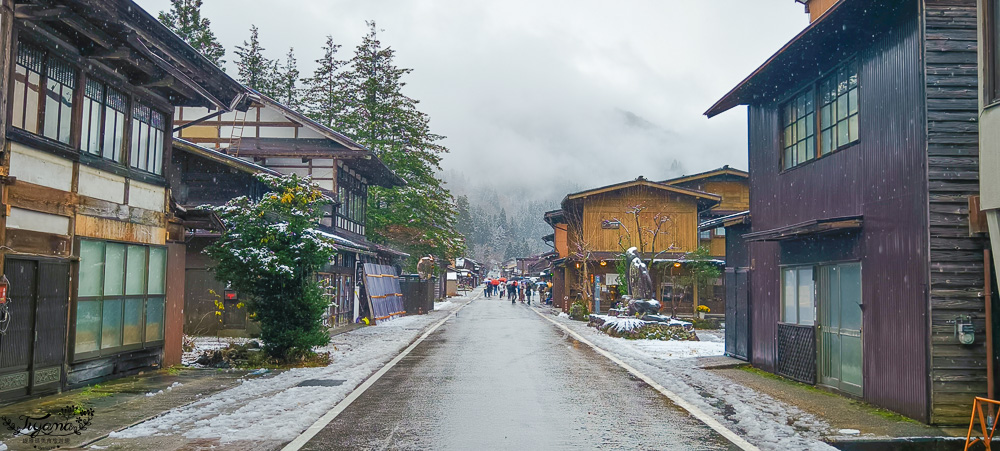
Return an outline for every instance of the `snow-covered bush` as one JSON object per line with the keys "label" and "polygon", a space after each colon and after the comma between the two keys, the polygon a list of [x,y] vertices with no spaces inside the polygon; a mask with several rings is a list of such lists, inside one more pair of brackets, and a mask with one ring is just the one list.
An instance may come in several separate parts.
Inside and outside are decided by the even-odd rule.
{"label": "snow-covered bush", "polygon": [[315,272],[329,262],[336,252],[332,240],[316,229],[323,214],[322,207],[331,202],[309,178],[300,178],[295,175],[280,177],[260,174],[259,179],[272,190],[257,201],[243,196],[233,199],[224,206],[214,208],[226,226],[219,239],[204,251],[216,261],[215,274],[217,279],[228,284],[244,298],[251,317],[259,321],[265,350],[273,357],[288,359],[310,354],[313,347],[328,344],[329,336],[322,323],[322,316],[328,304],[315,277]]}
{"label": "snow-covered bush", "polygon": [[693,330],[686,330],[682,322],[677,322],[673,324],[648,321],[630,317],[615,317],[600,315],[590,315],[590,325],[611,336],[630,339],[676,340],[687,341],[699,341]]}

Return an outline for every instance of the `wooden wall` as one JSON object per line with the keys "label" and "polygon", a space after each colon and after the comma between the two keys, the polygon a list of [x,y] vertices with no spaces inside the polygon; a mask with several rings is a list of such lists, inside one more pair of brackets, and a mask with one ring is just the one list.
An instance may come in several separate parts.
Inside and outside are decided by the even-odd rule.
{"label": "wooden wall", "polygon": [[[631,206],[642,205],[647,208],[639,215],[641,227],[646,231],[655,228],[656,216],[670,218],[661,228],[654,249],[651,242],[652,235],[648,231],[642,236],[646,243],[645,252],[658,252],[673,247],[673,252],[690,252],[698,247],[697,225],[698,217],[697,204],[693,197],[645,187],[633,187],[587,197],[583,201],[583,222],[584,236],[592,251],[613,252],[621,252],[621,246],[629,247],[628,237],[630,232],[633,240],[631,245],[638,247],[638,236],[633,216],[627,212]],[[604,220],[621,220],[622,226],[617,229],[601,227]]]}
{"label": "wooden wall", "polygon": [[[925,71],[927,114],[927,169],[930,255],[931,353],[931,422],[958,425],[967,422],[968,409],[973,396],[986,396],[986,365],[985,342],[983,240],[969,236],[968,197],[979,193],[977,32],[975,0],[925,0]],[[977,339],[972,347],[957,343],[952,322],[959,315],[972,315],[976,327]]]}

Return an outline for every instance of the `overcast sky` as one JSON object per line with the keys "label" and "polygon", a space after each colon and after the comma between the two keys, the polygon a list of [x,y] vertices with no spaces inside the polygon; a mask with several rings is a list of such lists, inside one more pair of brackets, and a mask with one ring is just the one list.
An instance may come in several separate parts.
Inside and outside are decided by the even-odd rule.
{"label": "overcast sky", "polygon": [[[656,180],[723,166],[746,167],[746,112],[742,107],[708,121],[702,113],[809,23],[802,6],[791,0],[303,0],[294,1],[204,0],[203,12],[227,52],[225,59],[232,64],[234,47],[248,38],[250,24],[256,24],[269,57],[282,59],[290,46],[295,49],[303,75],[311,73],[326,35],[332,35],[347,58],[366,32],[365,20],[376,19],[381,41],[397,50],[397,65],[413,69],[404,92],[421,101],[421,109],[430,115],[432,131],[447,136],[445,144],[451,151],[442,164],[453,179],[460,172],[473,184],[486,180],[501,188],[511,182],[547,197],[566,186],[588,187],[620,182],[641,175]],[[169,7],[169,0],[137,0],[153,15]]]}

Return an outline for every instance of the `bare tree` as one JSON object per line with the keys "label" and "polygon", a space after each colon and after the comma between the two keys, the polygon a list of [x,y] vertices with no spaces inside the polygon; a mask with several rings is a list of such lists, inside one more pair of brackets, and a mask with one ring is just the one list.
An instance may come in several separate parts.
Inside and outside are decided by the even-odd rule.
{"label": "bare tree", "polygon": [[571,259],[576,261],[580,266],[581,271],[576,272],[578,277],[571,282],[571,290],[579,294],[572,301],[582,301],[588,305],[588,309],[592,309],[593,291],[594,286],[590,282],[590,269],[588,263],[593,255],[594,250],[585,233],[582,208],[564,211],[564,217],[567,223],[567,242]]}

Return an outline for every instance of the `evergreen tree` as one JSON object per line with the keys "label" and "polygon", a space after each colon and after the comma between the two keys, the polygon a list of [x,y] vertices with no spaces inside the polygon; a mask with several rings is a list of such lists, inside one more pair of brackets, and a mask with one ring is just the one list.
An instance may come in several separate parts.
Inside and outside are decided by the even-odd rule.
{"label": "evergreen tree", "polygon": [[430,254],[449,257],[462,253],[463,242],[455,229],[456,209],[453,198],[437,175],[442,157],[448,150],[438,142],[444,138],[430,132],[428,116],[417,108],[418,102],[402,93],[403,76],[413,71],[395,66],[393,49],[384,46],[378,39],[375,22],[368,22],[370,30],[357,48],[344,77],[345,110],[340,121],[340,130],[375,152],[394,172],[407,182],[406,186],[390,189],[371,187],[369,194],[368,220],[373,239],[402,246],[415,256]]}
{"label": "evergreen tree", "polygon": [[456,219],[455,228],[465,239],[466,247],[468,252],[473,252],[475,238],[473,221],[469,203],[467,196],[461,195],[456,198]]}
{"label": "evergreen tree", "polygon": [[217,40],[210,28],[210,23],[209,19],[202,17],[201,12],[202,0],[171,0],[171,8],[169,12],[161,11],[158,17],[159,21],[184,40],[196,50],[216,65],[221,67],[225,62],[222,58],[225,54],[225,49]]}
{"label": "evergreen tree", "polygon": [[236,47],[238,77],[240,82],[248,87],[271,97],[276,97],[277,63],[265,57],[263,53],[264,49],[259,42],[258,29],[255,25],[251,25],[250,32],[250,42],[244,41],[243,45]]}
{"label": "evergreen tree", "polygon": [[324,125],[344,131],[338,122],[344,111],[346,98],[341,70],[347,62],[340,59],[337,54],[341,46],[334,43],[332,36],[327,36],[327,40],[323,50],[323,57],[317,60],[317,68],[314,72],[312,77],[304,80],[305,99],[304,103],[309,117]]}
{"label": "evergreen tree", "polygon": [[290,48],[286,56],[286,61],[277,74],[276,80],[275,99],[287,106],[293,109],[298,109],[301,105],[301,89],[298,84],[300,78],[300,74],[297,68],[297,61],[294,55],[294,49]]}

